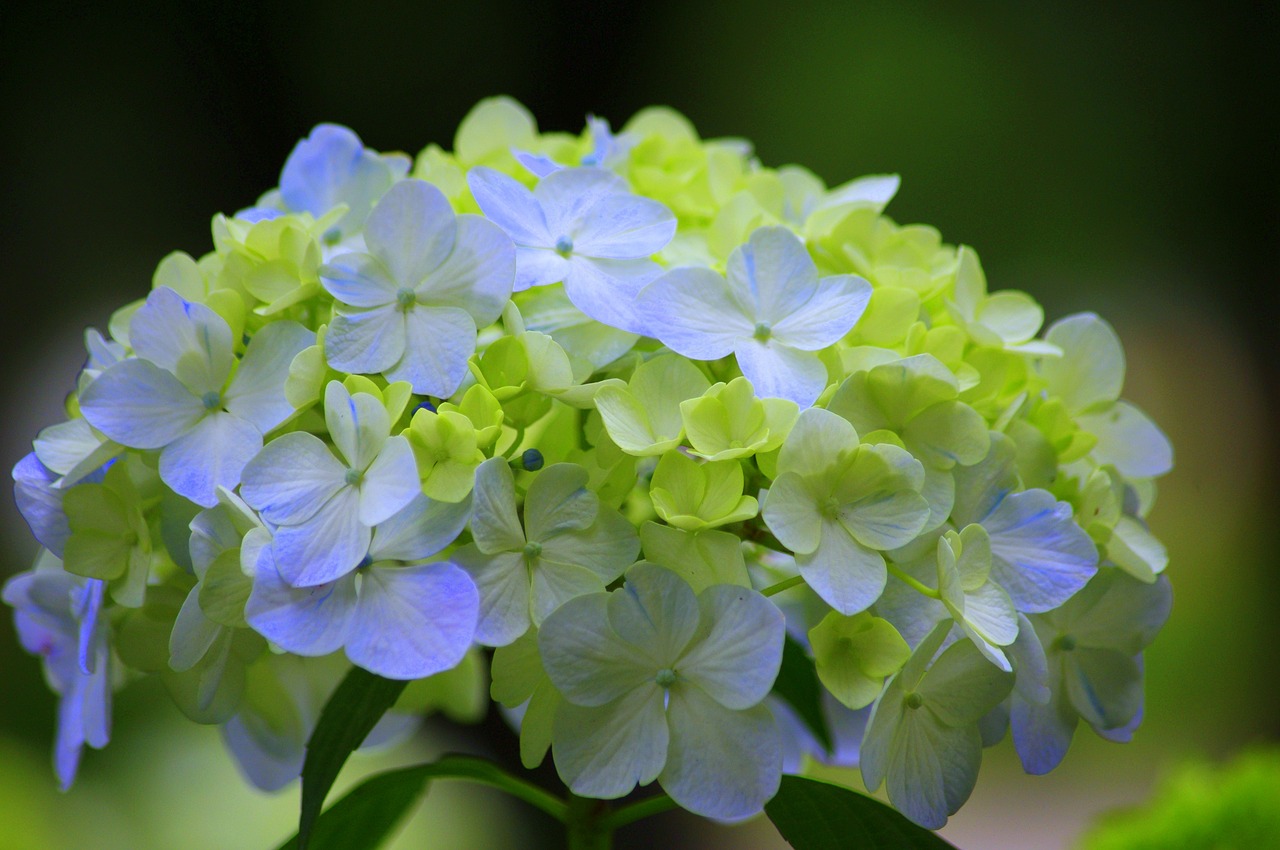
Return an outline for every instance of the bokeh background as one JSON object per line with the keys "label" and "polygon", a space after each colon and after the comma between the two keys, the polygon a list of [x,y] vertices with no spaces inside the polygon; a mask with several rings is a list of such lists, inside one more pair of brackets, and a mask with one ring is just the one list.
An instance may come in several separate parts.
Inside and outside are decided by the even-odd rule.
{"label": "bokeh background", "polygon": [[[349,124],[374,148],[414,152],[432,141],[448,146],[457,123],[479,97],[508,92],[530,107],[544,129],[579,131],[588,110],[619,124],[644,104],[666,103],[686,112],[704,136],[746,136],[766,164],[803,163],[833,184],[867,172],[900,172],[904,186],[888,211],[901,222],[925,222],[980,250],[992,287],[1026,289],[1042,302],[1050,319],[1088,308],[1115,324],[1130,356],[1125,394],[1151,413],[1173,438],[1178,466],[1163,482],[1151,526],[1169,546],[1176,602],[1171,622],[1148,654],[1148,720],[1132,746],[1110,745],[1082,731],[1064,765],[1050,777],[1025,779],[1007,742],[988,753],[976,793],[944,833],[962,848],[1067,848],[1101,811],[1142,802],[1157,780],[1188,758],[1215,760],[1279,739],[1280,617],[1276,340],[1280,309],[1280,111],[1276,88],[1280,34],[1274,9],[1240,3],[1021,3],[585,2],[312,2],[61,4],[8,8],[0,27],[0,246],[4,304],[0,314],[0,464],[12,466],[40,427],[56,421],[81,361],[81,331],[146,291],[155,263],[170,250],[208,251],[211,214],[243,208],[274,183],[291,145],[322,119]],[[114,740],[105,754],[88,753],[77,788],[60,796],[48,766],[54,707],[35,660],[20,653],[6,614],[0,628],[0,848],[268,848],[288,833],[297,790],[273,797],[252,793],[220,750],[216,733],[185,722],[147,682],[120,694]],[[470,848],[535,846],[528,834],[550,826],[474,787],[439,785],[399,846]],[[698,822],[672,814],[657,824],[690,846],[775,847],[767,824],[698,833]],[[28,567],[34,545],[8,497],[0,499],[0,577]],[[433,723],[408,751],[360,758],[357,773],[460,746],[487,746]],[[620,846],[656,846],[656,833],[620,837]]]}

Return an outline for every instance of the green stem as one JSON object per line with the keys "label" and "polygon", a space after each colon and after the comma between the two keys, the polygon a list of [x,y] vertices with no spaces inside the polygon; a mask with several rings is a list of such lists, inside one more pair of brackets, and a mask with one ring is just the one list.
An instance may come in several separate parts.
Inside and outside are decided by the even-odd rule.
{"label": "green stem", "polygon": [[924,584],[907,574],[897,567],[890,563],[887,568],[891,574],[910,587],[923,595],[936,600],[941,598],[939,591]]}
{"label": "green stem", "polygon": [[559,821],[567,823],[570,816],[570,805],[552,793],[532,783],[505,772],[495,765],[493,770],[482,775],[459,775],[454,777],[466,781],[472,781],[499,789],[532,805]]}
{"label": "green stem", "polygon": [[570,793],[568,800],[566,822],[568,850],[611,850],[613,843],[613,827],[608,825],[609,803],[605,801],[581,797]]}
{"label": "green stem", "polygon": [[610,830],[615,830],[638,820],[676,808],[678,804],[666,794],[662,793],[628,805],[618,809],[605,816],[601,821],[601,825]]}
{"label": "green stem", "polygon": [[804,583],[804,577],[797,575],[779,582],[763,589],[759,592],[764,596],[772,596]]}

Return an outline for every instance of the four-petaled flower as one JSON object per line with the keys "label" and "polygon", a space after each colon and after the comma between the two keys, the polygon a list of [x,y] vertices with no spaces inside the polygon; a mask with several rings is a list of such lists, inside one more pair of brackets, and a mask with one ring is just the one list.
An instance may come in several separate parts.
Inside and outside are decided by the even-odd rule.
{"label": "four-petaled flower", "polygon": [[763,704],[781,665],[784,625],[780,610],[754,591],[734,585],[714,585],[697,596],[679,576],[661,567],[641,562],[627,571],[625,586],[611,593],[594,593],[571,599],[548,617],[537,636],[546,672],[566,701],[558,710],[553,728],[553,754],[558,772],[575,793],[614,799],[656,779],[670,796],[689,811],[723,820],[739,820],[757,813],[778,788],[782,764],[781,738],[771,713]]}
{"label": "four-petaled flower", "polygon": [[356,567],[368,552],[372,529],[408,505],[421,490],[412,451],[405,436],[390,436],[390,416],[380,400],[367,393],[351,393],[336,380],[325,389],[325,419],[338,456],[315,435],[294,431],[268,443],[244,469],[241,495],[275,530],[272,546],[276,565],[285,582],[298,587],[318,585],[340,578]]}
{"label": "four-petaled flower", "polygon": [[645,328],[634,312],[635,294],[660,274],[661,268],[649,258],[668,245],[677,228],[676,218],[660,202],[631,194],[624,179],[602,168],[561,169],[545,176],[532,192],[514,179],[492,169],[477,167],[468,172],[468,185],[485,215],[503,228],[515,242],[517,266],[515,291],[561,282],[572,304],[592,319],[626,331],[644,334]]}
{"label": "four-petaled flower", "polygon": [[168,287],[154,289],[130,323],[129,340],[136,356],[108,367],[83,391],[79,407],[88,423],[114,441],[132,448],[160,451],[159,474],[172,490],[206,508],[217,504],[216,487],[236,487],[246,463],[262,448],[263,437],[295,412],[283,393],[292,358],[313,342],[315,335],[294,321],[275,321],[257,331],[237,365],[230,327],[222,317],[203,304],[188,302]]}
{"label": "four-petaled flower", "polygon": [[787,398],[804,407],[812,405],[828,384],[827,369],[815,352],[834,344],[850,331],[866,309],[872,291],[868,282],[851,274],[821,278],[802,241],[785,227],[762,227],[753,232],[748,243],[737,248],[729,257],[726,277],[706,267],[681,267],[668,272],[640,291],[636,307],[643,328],[673,350],[694,360],[714,360],[733,354],[741,370],[760,396]]}
{"label": "four-petaled flower", "polygon": [[328,365],[348,373],[383,374],[390,381],[408,381],[416,393],[442,397],[452,396],[467,372],[467,360],[475,350],[477,329],[496,321],[509,298],[515,273],[514,248],[499,227],[477,215],[455,216],[442,192],[422,180],[405,180],[390,188],[369,217],[363,236],[369,253],[341,254],[320,269],[321,284],[342,304],[324,339]]}

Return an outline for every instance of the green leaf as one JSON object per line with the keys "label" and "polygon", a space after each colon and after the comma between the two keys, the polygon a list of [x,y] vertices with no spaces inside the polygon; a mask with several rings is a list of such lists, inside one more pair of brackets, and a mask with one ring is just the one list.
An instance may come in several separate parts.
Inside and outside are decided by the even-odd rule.
{"label": "green leaf", "polygon": [[326,796],[347,758],[364,740],[389,707],[395,703],[408,682],[389,680],[354,666],[329,699],[321,713],[319,721],[307,744],[305,760],[301,775],[302,783],[301,805],[297,850],[307,850],[310,837]]}
{"label": "green leaf", "polygon": [[834,747],[821,705],[822,686],[819,682],[814,662],[809,657],[801,645],[788,635],[785,640],[781,667],[773,691],[790,705],[826,751],[830,752]]}
{"label": "green leaf", "polygon": [[381,773],[368,778],[322,814],[310,834],[309,845],[300,834],[288,840],[278,850],[304,850],[308,846],[315,850],[373,850],[390,835],[400,820],[418,799],[431,779],[444,778],[464,779],[499,788],[522,798],[556,818],[564,820],[564,803],[537,787],[509,775],[497,766],[485,760],[469,756],[447,755],[433,763],[408,767]]}
{"label": "green leaf", "polygon": [[766,813],[784,839],[797,850],[835,850],[854,846],[860,850],[943,850],[955,847],[931,831],[917,826],[897,811],[872,798],[829,783],[788,775],[782,777],[780,790],[765,807]]}

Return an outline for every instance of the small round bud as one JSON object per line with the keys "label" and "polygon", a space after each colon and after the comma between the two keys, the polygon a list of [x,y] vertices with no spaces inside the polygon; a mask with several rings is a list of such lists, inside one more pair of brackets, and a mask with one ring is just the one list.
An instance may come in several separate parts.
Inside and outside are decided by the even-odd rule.
{"label": "small round bud", "polygon": [[202,403],[207,410],[213,410],[217,408],[221,405],[221,397],[219,393],[215,391],[208,391],[202,397]]}
{"label": "small round bud", "polygon": [[521,454],[521,466],[527,471],[536,471],[542,468],[544,464],[544,458],[541,452],[536,449],[528,449]]}
{"label": "small round bud", "polygon": [[655,682],[663,688],[670,688],[677,681],[677,675],[676,671],[670,668],[663,668],[656,673],[655,678]]}
{"label": "small round bud", "polygon": [[425,400],[418,404],[414,409],[414,413],[420,410],[425,410],[433,413],[437,412],[437,406],[428,400]]}

